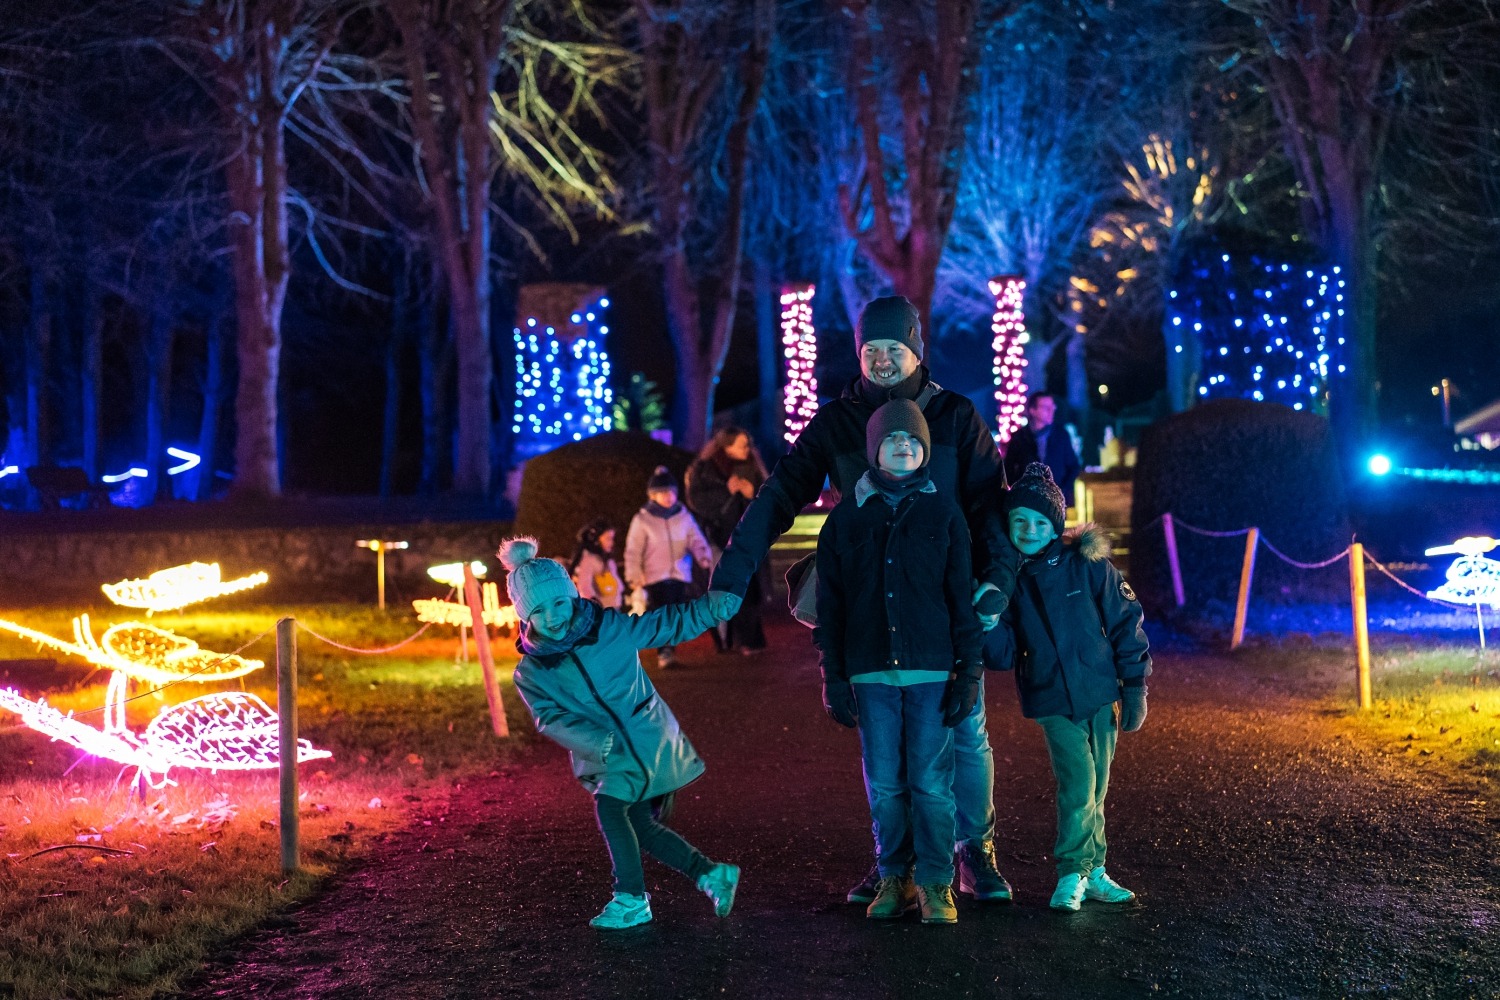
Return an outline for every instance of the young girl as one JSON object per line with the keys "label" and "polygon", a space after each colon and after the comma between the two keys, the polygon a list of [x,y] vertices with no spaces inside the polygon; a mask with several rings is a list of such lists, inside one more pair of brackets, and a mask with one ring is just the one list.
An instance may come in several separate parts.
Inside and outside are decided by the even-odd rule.
{"label": "young girl", "polygon": [[613,555],[616,532],[604,519],[596,519],[579,531],[576,546],[570,564],[572,578],[582,599],[599,601],[601,606],[618,610],[622,607],[622,591],[617,563]]}
{"label": "young girl", "polygon": [[522,536],[505,541],[497,554],[509,572],[506,584],[520,622],[517,646],[523,655],[513,677],[539,731],[569,750],[575,778],[594,796],[597,820],[609,850],[614,872],[614,897],[590,923],[598,929],[624,929],[652,920],[641,864],[641,849],[689,877],[713,902],[717,916],[728,916],[733,905],[740,870],[735,866],[711,861],[659,821],[675,792],[703,774],[704,765],[641,666],[638,649],[691,639],[736,612],[740,601],[736,596],[715,591],[689,604],[666,606],[636,618],[580,598],[564,567],[553,559],[536,558],[537,540]]}
{"label": "young girl", "polygon": [[[692,579],[692,561],[705,570],[713,567],[713,555],[697,522],[680,502],[677,482],[666,466],[658,466],[647,483],[648,503],[633,517],[627,532],[625,556],[626,579],[633,591],[644,591],[647,609],[684,601]],[[674,643],[668,642],[658,650],[658,664],[665,669],[675,664]]]}

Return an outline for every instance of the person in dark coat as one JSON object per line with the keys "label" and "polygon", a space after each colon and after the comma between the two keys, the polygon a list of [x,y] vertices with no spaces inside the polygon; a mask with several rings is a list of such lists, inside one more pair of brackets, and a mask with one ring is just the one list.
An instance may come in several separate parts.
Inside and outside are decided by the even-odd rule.
{"label": "person in dark coat", "polygon": [[1062,491],[1068,507],[1073,507],[1075,481],[1082,470],[1080,459],[1074,449],[1072,439],[1066,428],[1055,425],[1056,401],[1050,393],[1036,392],[1029,397],[1026,411],[1028,424],[1016,430],[1006,447],[1004,461],[1007,480],[1014,483],[1032,462],[1041,461],[1051,469],[1054,481]]}
{"label": "person in dark coat", "polygon": [[[921,362],[923,349],[918,311],[902,296],[890,296],[871,301],[861,314],[855,338],[862,373],[835,399],[824,403],[774,470],[740,520],[713,574],[710,588],[742,595],[773,543],[820,494],[827,479],[841,496],[849,496],[869,466],[866,450],[866,425],[876,409],[893,399],[908,399],[921,409],[932,445],[927,464],[929,478],[939,494],[954,501],[963,512],[971,534],[975,602],[994,591],[1001,607],[980,621],[991,628],[1012,591],[1018,557],[1005,535],[1000,509],[1005,486],[1004,470],[989,428],[966,397],[940,388]],[[1011,890],[996,868],[994,849],[994,766],[981,696],[979,708],[955,727],[955,788],[960,888],[983,900],[1008,901]],[[880,874],[876,867],[846,895],[850,903],[871,903]]]}
{"label": "person in dark coat", "polygon": [[[721,553],[728,543],[736,525],[767,477],[767,472],[748,432],[736,426],[718,428],[687,471],[685,479],[685,501],[713,547]],[[768,592],[763,569],[751,575],[740,613],[718,631],[712,633],[721,652],[759,653],[765,650],[766,642],[761,620],[761,606]]]}
{"label": "person in dark coat", "polygon": [[924,923],[956,923],[958,913],[953,899],[955,819],[952,728],[976,709],[982,675],[981,628],[973,608],[969,530],[954,500],[940,495],[924,469],[931,446],[921,411],[913,401],[898,399],[881,406],[867,422],[867,451],[872,467],[832,511],[817,542],[818,623],[813,636],[821,654],[825,707],[834,721],[859,728],[864,776],[873,822],[880,879],[866,914],[873,919],[895,919],[917,904]]}
{"label": "person in dark coat", "polygon": [[[1106,872],[1104,807],[1118,731],[1135,732],[1143,725],[1147,712],[1146,677],[1152,672],[1148,643],[1142,627],[1143,612],[1132,589],[1109,559],[1109,541],[1102,530],[1090,524],[1064,535],[1065,501],[1046,464],[1033,463],[1012,487],[1006,499],[1010,536],[1023,558],[1015,594],[1000,626],[985,642],[988,665],[1004,669],[1013,663],[1024,716],[1037,720],[1044,732],[1056,782],[1058,829],[1054,852],[1059,880],[1049,905],[1058,910],[1077,911],[1085,899],[1111,903],[1131,902],[1136,894],[1116,883]],[[1014,634],[1013,652],[996,653],[1009,630]]]}
{"label": "person in dark coat", "polygon": [[536,539],[520,537],[506,540],[497,554],[508,571],[507,587],[519,620],[517,648],[522,655],[513,679],[540,732],[569,751],[574,777],[594,796],[596,816],[614,867],[614,896],[590,925],[607,931],[637,926],[653,919],[641,865],[641,849],[687,876],[714,904],[718,916],[729,915],[740,875],[738,866],[712,862],[660,821],[671,795],[703,774],[705,766],[640,664],[639,649],[688,640],[739,609],[735,596],[713,592],[687,604],[670,604],[635,617],[581,598],[565,568],[555,560],[536,557]]}

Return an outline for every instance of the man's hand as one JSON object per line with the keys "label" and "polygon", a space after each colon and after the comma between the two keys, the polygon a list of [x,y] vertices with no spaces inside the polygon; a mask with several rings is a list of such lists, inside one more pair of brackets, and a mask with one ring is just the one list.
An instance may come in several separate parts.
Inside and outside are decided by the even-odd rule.
{"label": "man's hand", "polygon": [[998,623],[1008,604],[1008,597],[993,584],[988,582],[981,582],[976,585],[973,593],[972,602],[977,616],[985,632],[992,630]]}
{"label": "man's hand", "polygon": [[1135,732],[1141,729],[1147,716],[1147,692],[1144,685],[1123,687],[1121,694],[1121,706],[1120,727],[1123,732]]}
{"label": "man's hand", "polygon": [[740,610],[743,603],[742,598],[732,593],[725,591],[710,591],[707,596],[709,608],[716,621],[725,622],[733,618]]}
{"label": "man's hand", "polygon": [[823,698],[825,710],[829,717],[839,724],[848,728],[856,728],[858,721],[857,704],[852,686],[848,681],[824,681],[823,688]]}
{"label": "man's hand", "polygon": [[980,688],[980,680],[969,675],[959,674],[949,680],[942,704],[944,725],[949,728],[953,728],[970,715],[977,704]]}

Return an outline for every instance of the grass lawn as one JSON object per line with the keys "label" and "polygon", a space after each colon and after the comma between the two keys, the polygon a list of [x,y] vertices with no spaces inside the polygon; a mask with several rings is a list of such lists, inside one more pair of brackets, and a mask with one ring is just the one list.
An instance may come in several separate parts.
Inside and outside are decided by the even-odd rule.
{"label": "grass lawn", "polygon": [[[279,870],[276,773],[173,770],[174,786],[141,792],[117,764],[94,758],[19,726],[15,716],[0,712],[0,998],[147,997],[175,986],[218,945],[315,892],[321,880],[408,819],[409,812],[441,800],[466,774],[486,772],[502,764],[532,729],[509,679],[516,655],[507,640],[494,643],[513,736],[508,743],[493,736],[477,663],[454,664],[458,645],[453,630],[435,625],[415,641],[383,656],[348,654],[299,631],[299,716],[301,735],[334,757],[301,765],[301,833],[304,870],[288,879]],[[272,629],[278,616],[290,613],[312,630],[352,647],[380,647],[405,639],[420,627],[409,610],[382,614],[367,607],[326,605],[171,614],[144,619],[224,654]],[[107,674],[11,635],[0,634],[0,659],[54,658],[55,667],[30,666],[2,681],[99,726]],[[242,656],[266,660],[266,667],[237,680],[208,684],[181,683],[128,703],[127,725],[137,733],[165,706],[217,690],[246,689],[275,706],[274,635],[257,640]],[[135,616],[103,604],[89,609],[0,609],[0,616],[61,638],[72,638],[72,614],[90,610],[96,635],[109,625]],[[131,696],[150,691],[151,685],[131,684]]]}

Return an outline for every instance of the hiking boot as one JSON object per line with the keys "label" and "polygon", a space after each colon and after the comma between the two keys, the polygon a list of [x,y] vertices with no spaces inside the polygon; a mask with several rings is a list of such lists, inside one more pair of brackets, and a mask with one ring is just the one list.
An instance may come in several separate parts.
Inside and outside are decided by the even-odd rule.
{"label": "hiking boot", "polygon": [[648,894],[637,895],[616,892],[610,901],[599,914],[590,921],[590,926],[602,930],[616,930],[634,927],[650,922],[652,918]]}
{"label": "hiking boot", "polygon": [[1121,886],[1108,875],[1102,865],[1092,870],[1087,877],[1084,897],[1089,900],[1115,904],[1129,903],[1136,899],[1136,893]]}
{"label": "hiking boot", "polygon": [[964,842],[960,845],[958,853],[958,879],[960,891],[970,894],[975,900],[987,902],[1010,902],[1013,898],[1012,888],[1008,882],[998,871],[995,859],[994,845],[992,840]]}
{"label": "hiking boot", "polygon": [[922,924],[957,924],[958,914],[951,884],[941,883],[937,884],[917,886],[916,891],[920,907]]}
{"label": "hiking boot", "polygon": [[1087,876],[1071,873],[1060,877],[1049,904],[1052,909],[1070,912],[1076,912],[1080,910],[1087,884]]}
{"label": "hiking boot", "polygon": [[910,877],[888,876],[880,879],[876,887],[876,895],[867,909],[867,917],[871,919],[884,920],[898,919],[907,911],[917,906],[916,890]]}
{"label": "hiking boot", "polygon": [[705,893],[714,904],[716,916],[727,917],[731,911],[734,901],[740,874],[739,866],[716,862],[710,870],[698,879],[697,888]]}
{"label": "hiking boot", "polygon": [[867,905],[875,899],[877,892],[877,887],[881,879],[877,865],[872,867],[862,881],[849,890],[846,896],[846,902],[853,904]]}

